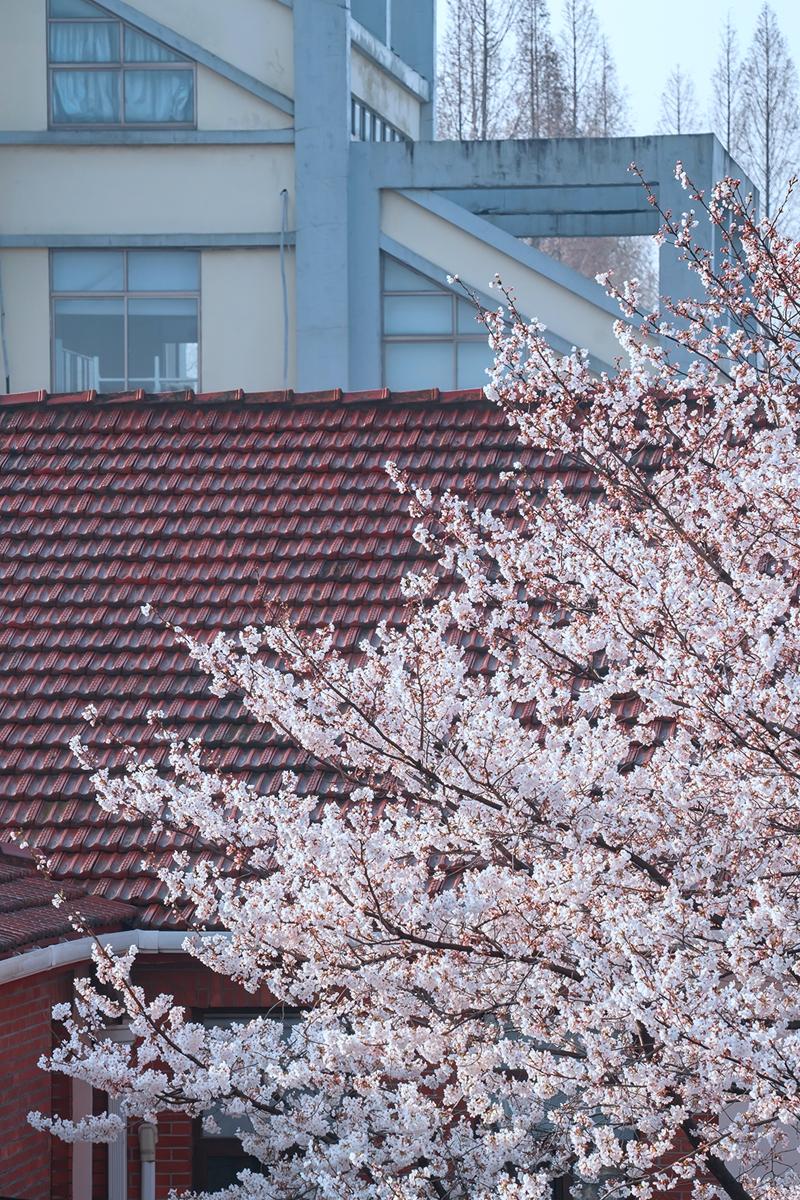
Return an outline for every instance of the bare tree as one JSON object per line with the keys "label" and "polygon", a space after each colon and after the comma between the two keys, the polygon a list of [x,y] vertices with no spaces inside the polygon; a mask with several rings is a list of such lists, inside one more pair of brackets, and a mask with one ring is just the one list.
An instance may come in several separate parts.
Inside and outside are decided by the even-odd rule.
{"label": "bare tree", "polygon": [[[440,94],[439,127],[443,137],[478,139],[512,133],[518,137],[587,136],[612,136],[624,131],[627,106],[608,41],[601,33],[591,0],[565,0],[563,29],[557,42],[551,31],[549,0],[450,0],[449,22],[444,41]],[[644,281],[647,294],[655,298],[656,288],[652,257],[642,239],[612,237],[532,238],[534,246],[590,278],[611,268],[621,277],[636,276]],[[507,62],[502,56],[508,39]],[[511,82],[506,91],[502,74]]]}
{"label": "bare tree", "polygon": [[782,195],[795,161],[800,119],[798,108],[797,73],[772,9],[764,2],[759,14],[753,39],[742,67],[742,144],[744,162],[760,189],[765,213],[771,216]]}
{"label": "bare tree", "polygon": [[496,136],[505,131],[505,111],[508,89],[504,80],[502,49],[511,28],[515,7],[509,0],[453,0],[443,44],[440,83],[439,122],[442,136],[467,140],[482,140]]}
{"label": "bare tree", "polygon": [[567,98],[567,131],[572,137],[584,133],[591,120],[592,98],[596,92],[598,61],[599,27],[596,14],[591,0],[564,0],[561,51]]}
{"label": "bare tree", "polygon": [[599,136],[607,137],[621,134],[624,130],[627,116],[627,105],[624,92],[619,83],[616,67],[607,39],[604,34],[600,41],[594,114],[594,132]]}
{"label": "bare tree", "polygon": [[659,132],[667,134],[678,134],[696,132],[699,123],[694,86],[691,78],[686,75],[680,65],[676,65],[669,76],[661,97],[661,114]]}
{"label": "bare tree", "polygon": [[729,12],[721,33],[719,54],[712,78],[711,123],[728,151],[735,156],[738,152],[741,132],[741,82],[740,78],[741,72],[737,34]]}
{"label": "bare tree", "polygon": [[550,27],[550,15],[547,0],[519,0],[514,25],[516,48],[514,59],[514,73],[517,79],[514,95],[517,114],[514,126],[515,135],[535,138],[555,136],[565,133],[565,88],[560,57]]}

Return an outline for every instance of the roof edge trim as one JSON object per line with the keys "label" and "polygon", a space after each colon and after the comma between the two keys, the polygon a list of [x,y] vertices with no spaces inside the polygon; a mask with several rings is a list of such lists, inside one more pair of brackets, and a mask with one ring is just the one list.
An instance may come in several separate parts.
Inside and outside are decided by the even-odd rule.
{"label": "roof edge trim", "polygon": [[185,945],[186,939],[195,933],[191,930],[158,930],[138,928],[129,930],[99,935],[95,938],[87,936],[27,950],[0,961],[0,985],[67,966],[89,961],[95,943],[119,953],[123,953],[133,946],[143,953],[187,953]]}

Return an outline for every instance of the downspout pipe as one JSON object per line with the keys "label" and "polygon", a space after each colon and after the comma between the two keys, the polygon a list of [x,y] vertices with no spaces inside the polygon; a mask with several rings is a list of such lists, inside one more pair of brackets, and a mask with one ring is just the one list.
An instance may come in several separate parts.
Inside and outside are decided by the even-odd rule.
{"label": "downspout pipe", "polygon": [[138,1134],[141,1177],[140,1200],[155,1200],[155,1181],[156,1147],[158,1137],[157,1126],[150,1122],[142,1122],[138,1128]]}

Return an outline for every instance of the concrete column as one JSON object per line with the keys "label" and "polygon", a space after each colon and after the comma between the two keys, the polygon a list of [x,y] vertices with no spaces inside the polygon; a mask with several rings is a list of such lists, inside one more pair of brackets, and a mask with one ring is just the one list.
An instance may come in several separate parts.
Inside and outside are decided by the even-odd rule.
{"label": "concrete column", "polygon": [[384,159],[388,153],[401,148],[393,145],[374,145],[367,143],[354,143],[351,150],[350,205],[350,229],[356,232],[349,245],[350,309],[349,328],[350,350],[350,388],[356,390],[371,390],[382,386],[380,242],[380,220],[381,192],[373,177],[373,167],[377,155]]}
{"label": "concrete column", "polygon": [[390,0],[390,47],[402,59],[431,83],[431,99],[422,107],[420,140],[431,140],[435,137],[434,120],[434,108],[436,73],[436,9],[435,0]]}
{"label": "concrete column", "polygon": [[296,327],[297,389],[318,390],[349,386],[348,323],[349,286],[348,269],[348,170],[350,143],[350,0],[294,0],[295,134],[296,242]]}

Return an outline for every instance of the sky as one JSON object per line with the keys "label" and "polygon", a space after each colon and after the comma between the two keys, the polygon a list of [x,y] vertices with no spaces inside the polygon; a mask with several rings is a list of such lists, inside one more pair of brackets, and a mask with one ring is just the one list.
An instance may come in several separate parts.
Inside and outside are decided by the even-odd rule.
{"label": "sky", "polygon": [[[628,90],[631,134],[649,134],[657,131],[661,93],[670,71],[679,62],[693,80],[701,113],[707,113],[710,99],[708,81],[716,62],[721,28],[729,11],[738,30],[740,50],[745,50],[751,38],[761,0],[667,0],[593,0],[602,30],[608,38],[617,65],[620,81]],[[800,0],[770,0],[796,66],[800,66]],[[550,0],[554,31],[558,29],[562,0]],[[437,0],[439,27],[441,33],[447,7],[447,0]]]}

